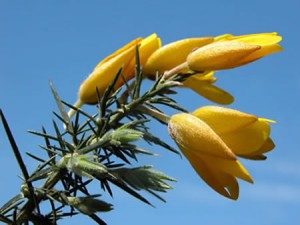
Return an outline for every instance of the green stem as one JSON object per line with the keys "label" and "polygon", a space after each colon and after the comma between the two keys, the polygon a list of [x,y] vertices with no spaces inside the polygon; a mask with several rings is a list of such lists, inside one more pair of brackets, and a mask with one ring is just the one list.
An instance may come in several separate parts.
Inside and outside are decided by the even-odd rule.
{"label": "green stem", "polygon": [[168,123],[170,119],[170,117],[165,114],[162,113],[156,110],[149,108],[145,106],[142,105],[138,107],[137,110],[141,112],[149,115],[165,124],[169,124]]}
{"label": "green stem", "polygon": [[186,72],[185,70],[189,70],[189,68],[187,62],[185,62],[175,67],[170,70],[165,72],[164,75],[163,74],[165,80],[176,74],[177,74],[183,71]]}
{"label": "green stem", "polygon": [[[85,104],[79,99],[72,105],[76,108],[79,108],[83,105]],[[71,117],[78,111],[75,109],[71,108],[68,112],[68,113],[69,118],[73,118]]]}
{"label": "green stem", "polygon": [[[31,217],[31,215],[34,211],[37,202],[38,204],[43,200],[44,196],[44,195],[38,192],[36,195],[36,201],[35,203],[33,199],[28,199],[28,200],[17,215],[16,220],[17,221],[16,224],[19,225],[23,224],[23,223]],[[45,183],[40,186],[39,189],[43,189],[48,190],[54,187],[60,179],[62,175],[61,171],[60,170],[55,172],[51,175],[49,177],[45,182]]]}

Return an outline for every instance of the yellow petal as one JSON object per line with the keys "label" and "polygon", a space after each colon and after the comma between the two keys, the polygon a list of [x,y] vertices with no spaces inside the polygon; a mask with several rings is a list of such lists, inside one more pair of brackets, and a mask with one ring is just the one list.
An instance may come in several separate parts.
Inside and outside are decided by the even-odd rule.
{"label": "yellow petal", "polygon": [[177,145],[187,149],[192,152],[202,154],[206,154],[231,160],[235,160],[236,158],[233,152],[228,148],[217,134],[205,123],[196,117],[190,114],[183,113],[181,114],[176,114],[172,116],[168,124],[169,128],[169,135],[173,138]]}
{"label": "yellow petal", "polygon": [[220,170],[215,169],[211,164],[204,159],[187,151],[184,151],[183,153],[189,161],[194,169],[201,178],[212,188],[220,194],[228,198],[235,200],[238,198],[239,192],[239,188],[238,183],[235,177],[230,174],[224,172]]}
{"label": "yellow petal", "polygon": [[238,129],[238,130],[220,135],[221,138],[231,150],[237,154],[242,156],[245,155],[250,155],[253,153],[257,152],[265,143],[268,140],[270,132],[270,127],[268,123],[264,121],[259,120],[242,129]]}
{"label": "yellow petal", "polygon": [[244,113],[237,110],[235,110],[227,108],[215,106],[206,106],[199,108],[192,113],[195,116],[199,118],[209,125],[218,135],[220,135],[224,133],[228,133],[233,131],[238,130],[251,124],[257,121],[258,119],[256,116],[249,114]]}
{"label": "yellow petal", "polygon": [[236,41],[225,41],[223,42],[215,42],[202,47],[194,51],[188,55],[187,60],[188,65],[191,70],[196,71],[206,71],[228,69],[243,65],[248,62],[243,62],[240,60],[261,48],[259,45],[252,45]]}
{"label": "yellow petal", "polygon": [[268,138],[266,142],[263,145],[258,151],[252,152],[248,154],[246,154],[238,155],[238,156],[249,159],[256,160],[263,160],[267,158],[267,157],[262,154],[269,152],[275,148],[275,145],[271,138]]}
{"label": "yellow petal", "polygon": [[[160,38],[157,37],[157,33],[156,35],[155,33],[150,35],[141,41],[139,47],[139,54],[140,66],[142,66],[143,67],[150,55],[154,54],[152,53],[154,52],[161,47],[161,42]],[[123,72],[126,77],[133,77],[135,73],[136,58],[134,57],[130,62],[124,69]]]}
{"label": "yellow petal", "polygon": [[163,46],[152,54],[147,61],[142,72],[146,75],[151,79],[155,78],[157,72],[161,74],[185,62],[187,56],[192,50],[200,47],[212,42],[214,38],[210,37],[206,37],[202,38],[192,38],[180,40]]}
{"label": "yellow petal", "polygon": [[209,81],[211,83],[215,82],[217,80],[215,76],[214,78],[214,71],[203,71],[205,72],[197,73],[193,74],[190,78],[189,76],[188,79],[191,78],[195,79],[193,80],[202,81]]}
{"label": "yellow petal", "polygon": [[253,183],[253,181],[249,173],[248,172],[238,160],[229,160],[227,159],[214,157],[210,155],[198,155],[211,167],[215,169],[213,170],[218,170],[222,172],[226,173],[244,180],[250,183]]}
{"label": "yellow petal", "polygon": [[260,49],[257,51],[247,56],[240,60],[240,63],[243,65],[250,62],[254,61],[263,57],[267,55],[282,51],[282,47],[280,45],[276,44],[273,45],[265,46]]}
{"label": "yellow petal", "polygon": [[146,62],[150,56],[151,55],[157,50],[161,47],[161,39],[157,37],[157,33],[156,35],[155,33],[151,35],[142,40],[140,46],[139,51],[141,52],[140,55],[140,64],[143,66]]}
{"label": "yellow petal", "polygon": [[212,170],[211,170],[201,158],[194,157],[191,153],[186,153],[185,155],[189,160],[189,161],[194,169],[201,178],[212,188],[217,192],[222,195],[228,198],[231,198],[230,193],[229,194],[226,188],[225,189],[220,179],[217,179],[221,176],[217,175],[217,172]]}
{"label": "yellow petal", "polygon": [[106,62],[122,53],[129,49],[131,49],[133,47],[137,46],[142,40],[142,38],[140,37],[138,38],[137,38],[133,40],[121,48],[116,51],[112,54],[108,56],[98,63],[96,67],[95,68],[95,69],[101,66],[102,65]]}
{"label": "yellow petal", "polygon": [[256,152],[253,154],[263,154],[268,152],[274,149],[275,148],[275,144],[271,138],[268,138],[267,140],[260,149]]}
{"label": "yellow petal", "polygon": [[192,76],[183,82],[184,86],[189,88],[200,95],[213,102],[226,105],[226,104],[230,104],[234,101],[234,97],[230,94],[222,89],[213,85],[210,81],[204,80],[200,80]]}
{"label": "yellow petal", "polygon": [[[135,53],[135,48],[136,47],[132,46],[114,57],[108,60],[100,66],[97,66],[93,72],[89,76],[80,86],[78,96],[82,103],[89,104],[95,104],[98,102],[96,89],[98,89],[100,95],[104,95],[103,94],[105,90],[112,81],[120,69],[125,65],[134,57]],[[116,85],[115,88],[121,87]]]}
{"label": "yellow petal", "polygon": [[217,41],[223,41],[230,40],[230,38],[235,37],[231,34],[224,34],[214,37],[214,41],[216,42]]}
{"label": "yellow petal", "polygon": [[232,175],[218,173],[219,179],[224,187],[225,187],[229,194],[231,199],[233,200],[237,200],[239,196],[239,186],[237,181],[235,177],[231,176]]}
{"label": "yellow petal", "polygon": [[258,45],[262,46],[262,47],[276,44],[282,40],[282,37],[277,35],[276,31],[272,33],[265,33],[255,34],[236,36],[227,36],[226,40],[237,40],[237,41],[249,44]]}
{"label": "yellow petal", "polygon": [[267,55],[282,51],[282,47],[276,43],[281,42],[282,38],[280,35],[279,37],[276,32],[271,32],[273,33],[267,33],[251,34],[238,36],[234,36],[229,34],[222,35],[218,37],[215,38],[215,41],[228,41],[232,40],[245,43],[248,44],[261,46],[261,49],[258,50],[244,58],[240,61],[241,65],[254,61],[258,59]]}

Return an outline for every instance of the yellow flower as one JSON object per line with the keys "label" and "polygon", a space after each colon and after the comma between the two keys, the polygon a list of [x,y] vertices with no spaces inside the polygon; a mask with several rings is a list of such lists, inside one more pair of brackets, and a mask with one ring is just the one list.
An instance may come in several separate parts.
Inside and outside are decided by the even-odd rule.
{"label": "yellow flower", "polygon": [[200,177],[217,192],[231,199],[237,199],[239,194],[239,187],[236,178],[242,179],[251,183],[253,182],[248,172],[237,159],[236,156],[252,159],[263,159],[267,158],[263,154],[273,149],[275,146],[270,136],[270,128],[269,123],[274,121],[261,118],[235,110],[214,106],[205,106],[196,110],[191,114],[184,113],[173,115],[170,120],[168,126],[170,135],[174,140]]}
{"label": "yellow flower", "polygon": [[270,127],[269,123],[274,121],[262,118],[259,118],[253,115],[244,113],[236,110],[221,107],[213,106],[206,106],[195,110],[192,114],[203,121],[213,129],[214,131],[233,152],[237,155],[241,157],[253,159],[264,159],[266,158],[263,154],[273,149],[275,146],[270,136]]}
{"label": "yellow flower", "polygon": [[201,38],[192,38],[184,39],[170,43],[170,44],[165,45],[154,52],[148,59],[145,64],[143,68],[143,74],[149,78],[153,80],[155,79],[157,72],[159,75],[185,62],[188,55],[191,51],[195,49],[210,43],[214,41],[213,37],[203,37]]}
{"label": "yellow flower", "polygon": [[252,183],[253,182],[248,172],[237,159],[235,155],[232,151],[209,125],[195,116],[185,113],[173,115],[168,123],[169,133],[197,173],[209,186],[222,195],[231,199],[237,199],[239,194],[239,187],[236,177]]}
{"label": "yellow flower", "polygon": [[[144,39],[137,38],[115,52],[111,55],[107,57],[98,64],[93,71],[88,77],[80,86],[78,95],[80,104],[77,101],[76,105],[84,104],[95,104],[98,102],[96,89],[98,89],[99,94],[102,96],[108,86],[112,81],[119,70],[123,68],[122,72],[124,76],[127,81],[134,77],[135,65],[135,50],[137,45],[139,45],[139,54],[140,58],[141,66],[145,63],[148,57],[157,49],[161,46],[160,40],[155,33]],[[124,83],[123,79],[121,76],[117,81],[114,88],[117,89],[121,87]]]}
{"label": "yellow flower", "polygon": [[215,38],[215,42],[212,43],[199,48],[188,55],[187,60],[188,65],[191,70],[196,71],[206,71],[228,69],[244,65],[259,59],[265,56],[282,50],[281,46],[277,43],[281,41],[282,38],[275,33],[266,33],[245,35],[239,36],[235,36],[228,34],[220,36]]}
{"label": "yellow flower", "polygon": [[[203,37],[201,38],[190,38],[181,40],[165,45],[154,52],[148,59],[145,64],[143,68],[143,74],[148,78],[154,80],[157,74],[162,74],[166,71],[168,71],[186,62],[186,59],[189,53],[196,49],[200,47],[208,44],[215,40],[211,37]],[[230,94],[223,90],[213,85],[216,80],[213,76],[213,72],[206,71],[205,73],[196,74],[190,77],[183,82],[183,86],[191,89],[211,101],[221,104],[229,104],[233,102],[234,98]],[[183,72],[189,72],[187,65],[177,72],[185,73]]]}

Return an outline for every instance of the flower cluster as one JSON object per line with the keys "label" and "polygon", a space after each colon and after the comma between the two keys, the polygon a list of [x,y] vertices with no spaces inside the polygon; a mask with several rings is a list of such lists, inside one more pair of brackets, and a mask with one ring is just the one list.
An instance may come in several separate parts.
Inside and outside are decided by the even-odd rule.
{"label": "flower cluster", "polygon": [[[213,102],[226,105],[231,103],[235,100],[231,94],[214,85],[217,79],[214,75],[216,71],[229,69],[245,65],[268,55],[283,50],[279,44],[281,37],[274,32],[236,36],[228,34],[214,37],[189,38],[177,41],[161,46],[161,41],[155,33],[145,38],[137,38],[100,62],[89,76],[80,86],[76,107],[85,104],[97,104],[107,88],[112,82],[116,74],[122,69],[122,74],[114,84],[113,90],[116,90],[136,76],[136,50],[138,49],[138,59],[141,69],[142,77],[152,80],[162,79],[167,80],[172,77],[177,76],[177,86],[186,87],[191,89],[205,98]],[[171,116],[168,120],[169,133],[182,152],[202,179],[217,192],[231,199],[237,199],[239,194],[239,187],[236,177],[251,183],[253,182],[251,176],[239,161],[237,157],[259,160],[267,158],[263,154],[276,147],[270,137],[270,120],[261,118],[235,110],[217,106],[202,107],[191,113],[182,113]]]}
{"label": "flower cluster", "polygon": [[97,96],[96,87],[99,94],[102,95],[107,87],[121,68],[124,77],[117,80],[114,88],[117,89],[124,84],[124,78],[126,82],[134,77],[135,71],[135,48],[139,45],[139,56],[140,64],[143,68],[143,75],[148,78],[154,80],[157,75],[166,73],[170,74],[179,73],[192,73],[193,75],[189,77],[183,82],[183,86],[190,88],[204,97],[214,102],[221,104],[229,104],[233,102],[233,97],[225,91],[213,85],[216,79],[213,75],[215,71],[233,68],[252,62],[270,54],[281,51],[281,46],[277,44],[282,38],[274,32],[272,33],[266,33],[236,36],[228,34],[215,37],[190,38],[176,41],[161,47],[161,41],[155,33],[145,38],[137,38],[104,59],[98,64],[90,75],[80,86],[78,94],[79,103],[76,105],[87,104],[97,104]]}

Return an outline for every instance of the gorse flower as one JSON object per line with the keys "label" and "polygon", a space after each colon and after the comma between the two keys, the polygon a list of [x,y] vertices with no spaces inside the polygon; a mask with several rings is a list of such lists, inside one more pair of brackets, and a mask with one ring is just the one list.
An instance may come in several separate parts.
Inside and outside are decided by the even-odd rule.
{"label": "gorse flower", "polygon": [[262,118],[259,118],[253,115],[244,113],[239,111],[222,107],[212,106],[206,106],[195,110],[192,114],[203,121],[211,127],[215,132],[226,144],[235,154],[241,157],[255,159],[264,159],[266,158],[263,154],[273,149],[275,146],[272,140],[269,136],[271,131],[269,123],[274,121]]}
{"label": "gorse flower", "polygon": [[[80,86],[78,95],[79,99],[82,103],[89,104],[95,104],[98,102],[97,93],[97,88],[100,95],[104,95],[103,94],[105,90],[112,81],[117,73],[122,68],[122,72],[124,76],[127,81],[133,78],[135,74],[135,49],[139,44],[139,51],[140,61],[142,66],[150,55],[157,49],[160,47],[161,43],[159,39],[156,34],[153,34],[144,39],[137,38],[118,50],[114,53],[103,60],[97,65],[93,71],[88,77]],[[117,89],[122,86],[124,83],[122,76],[117,81],[114,88]]]}
{"label": "gorse flower", "polygon": [[228,69],[244,65],[259,59],[265,56],[282,50],[281,46],[277,44],[282,38],[275,33],[264,33],[260,34],[254,34],[239,36],[234,36],[229,34],[220,36],[215,38],[215,42],[202,47],[190,53],[187,58],[187,62],[190,69],[196,71],[219,70]]}
{"label": "gorse flower", "polygon": [[149,57],[144,66],[143,73],[148,79],[155,79],[157,74],[170,73],[195,73],[183,82],[183,86],[191,89],[211,101],[221,104],[229,104],[233,102],[234,98],[227,92],[211,84],[217,80],[212,76],[213,71],[237,67],[249,63],[269,54],[281,51],[281,47],[277,44],[282,38],[275,33],[262,33],[260,34],[252,34],[240,36],[235,36],[228,34],[222,35],[214,38],[210,37],[196,38],[189,38],[170,43],[158,49]]}
{"label": "gorse flower", "polygon": [[115,90],[121,87],[124,83],[124,78],[127,82],[134,77],[135,71],[135,49],[138,44],[139,50],[140,64],[143,68],[143,75],[153,80],[158,75],[166,72],[179,73],[195,73],[184,81],[182,86],[191,88],[195,92],[212,101],[221,104],[229,104],[233,102],[234,98],[227,92],[211,84],[217,80],[212,74],[215,70],[229,69],[249,63],[269,54],[281,51],[281,46],[277,44],[282,38],[275,33],[263,33],[238,36],[227,34],[216,37],[189,38],[176,41],[161,47],[161,42],[157,35],[153,34],[145,38],[137,38],[107,57],[99,63],[88,77],[80,86],[78,94],[78,100],[74,106],[79,107],[83,104],[96,104],[98,101],[98,94],[102,95],[117,73],[122,68],[123,77],[120,76],[114,87]]}
{"label": "gorse flower", "polygon": [[[186,63],[187,56],[194,50],[213,42],[215,38],[211,37],[204,37],[200,38],[191,38],[179,40],[163,46],[154,52],[148,59],[143,69],[143,74],[148,78],[154,80],[157,74],[162,74],[167,71],[169,71],[179,66],[179,70],[176,70],[177,73],[193,72],[188,67]],[[230,94],[212,84],[218,79],[212,75],[215,74],[211,71],[205,71],[207,72],[198,73],[193,75],[188,78],[183,82],[183,86],[191,88],[195,92],[212,101],[221,104],[229,104],[233,102],[233,98]]]}
{"label": "gorse flower", "polygon": [[239,195],[239,187],[236,177],[251,183],[253,182],[248,172],[237,159],[236,155],[248,158],[259,159],[264,158],[262,154],[270,150],[275,146],[269,137],[270,131],[268,120],[258,118],[252,115],[247,114],[234,110],[217,107],[203,107],[190,114],[185,113],[172,115],[168,125],[169,129],[169,133],[190,163],[201,178],[211,187],[219,193],[231,199],[237,199]]}

